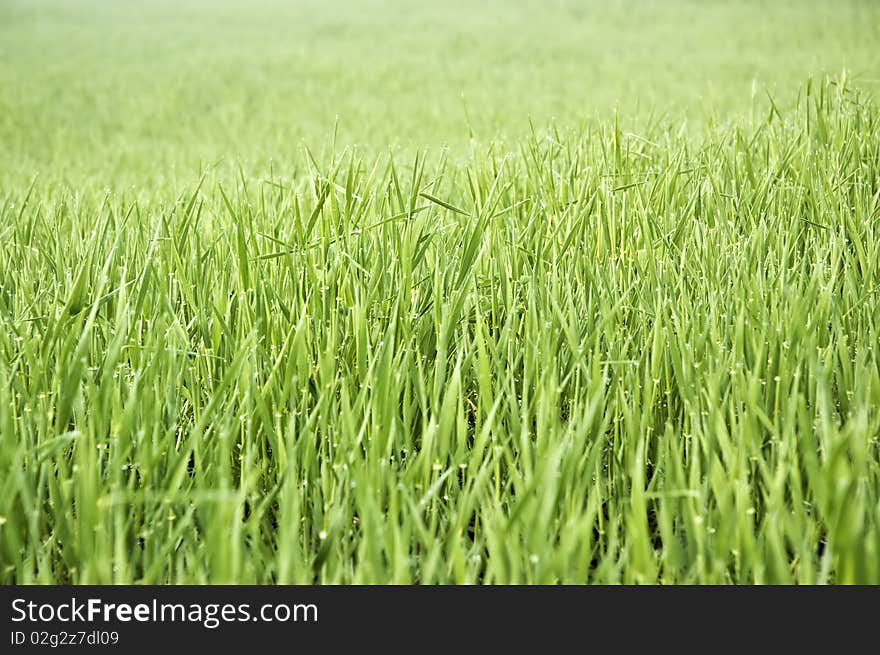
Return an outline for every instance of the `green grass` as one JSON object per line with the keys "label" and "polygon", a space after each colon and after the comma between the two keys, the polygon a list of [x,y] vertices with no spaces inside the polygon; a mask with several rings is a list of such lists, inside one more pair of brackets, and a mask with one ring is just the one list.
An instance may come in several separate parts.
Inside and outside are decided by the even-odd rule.
{"label": "green grass", "polygon": [[[873,77],[880,7],[873,3],[691,3],[679,0],[663,5],[622,2],[579,9],[565,2],[538,20],[527,2],[468,11],[357,3],[335,13],[302,4],[254,8],[155,5],[143,16],[132,6],[75,4],[7,2],[0,19],[0,246],[0,583],[880,583],[880,111]],[[599,53],[609,65],[581,66]]]}
{"label": "green grass", "polygon": [[769,91],[779,104],[791,104],[808,76],[837,75],[844,68],[876,90],[880,74],[880,5],[874,0],[508,0],[250,0],[2,0],[0,10],[0,182],[25,188],[34,174],[97,195],[107,188],[133,187],[173,195],[190,186],[204,168],[220,162],[222,170],[233,174],[240,160],[249,175],[265,174],[271,161],[287,174],[303,173],[302,142],[318,149],[338,125],[338,146],[359,144],[371,159],[393,147],[409,161],[419,149],[450,147],[459,162],[469,151],[471,133],[480,144],[503,141],[508,152],[529,136],[529,117],[540,128],[554,120],[568,129],[596,119],[608,121],[616,107],[637,128],[662,118],[686,125],[689,137],[699,136],[706,125],[749,115],[753,94]]}

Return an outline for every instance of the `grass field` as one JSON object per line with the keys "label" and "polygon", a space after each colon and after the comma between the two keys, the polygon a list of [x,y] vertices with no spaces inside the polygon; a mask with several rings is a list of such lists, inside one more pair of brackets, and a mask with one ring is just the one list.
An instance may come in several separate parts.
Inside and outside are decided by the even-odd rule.
{"label": "grass field", "polygon": [[30,2],[5,0],[0,12],[0,583],[880,583],[880,2],[738,2],[378,2]]}

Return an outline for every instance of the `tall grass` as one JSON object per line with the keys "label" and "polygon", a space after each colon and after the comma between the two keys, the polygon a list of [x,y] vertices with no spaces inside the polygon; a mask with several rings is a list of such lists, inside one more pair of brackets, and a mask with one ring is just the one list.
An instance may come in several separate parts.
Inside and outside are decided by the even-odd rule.
{"label": "tall grass", "polygon": [[455,154],[467,151],[472,134],[481,142],[505,140],[509,151],[528,136],[528,117],[543,127],[551,117],[572,129],[586,120],[607,119],[618,105],[628,117],[629,129],[642,133],[657,116],[686,120],[688,136],[701,138],[704,125],[748,113],[753,84],[769,90],[779,104],[790,105],[806,76],[838,73],[845,68],[876,91],[880,68],[880,4],[875,0],[485,0],[247,0],[2,0],[0,12],[0,187],[12,184],[20,193],[37,171],[43,184],[59,179],[90,196],[108,187],[181,193],[204,166],[240,161],[250,174],[271,159],[291,174],[301,143],[318,144],[332,131],[338,116],[338,145],[359,145],[373,156],[398,146],[408,159],[417,148],[449,146]]}
{"label": "tall grass", "polygon": [[118,190],[100,198],[35,181],[31,188],[6,190],[0,213],[0,583],[548,583],[552,582],[771,583],[880,582],[880,110],[843,78],[805,86],[795,105],[767,104],[758,119],[717,129],[698,147],[662,122],[636,135],[614,122],[548,132],[453,163],[442,155],[370,159],[349,148],[323,157],[303,152],[304,175],[202,179],[177,199],[130,197]]}

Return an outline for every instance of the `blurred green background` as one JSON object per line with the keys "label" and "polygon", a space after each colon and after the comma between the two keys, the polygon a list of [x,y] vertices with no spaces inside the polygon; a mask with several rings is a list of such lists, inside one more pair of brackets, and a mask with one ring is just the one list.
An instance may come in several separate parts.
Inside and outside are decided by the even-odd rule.
{"label": "blurred green background", "polygon": [[783,103],[792,99],[809,75],[838,74],[845,66],[857,81],[876,90],[880,76],[880,3],[873,0],[795,1],[618,0],[609,2],[546,0],[416,2],[399,0],[193,1],[1,0],[0,9],[0,183],[9,190],[38,174],[42,180],[107,186],[189,182],[216,161],[263,168],[270,161],[290,172],[304,143],[318,149],[328,144],[338,119],[338,144],[358,144],[379,154],[390,148],[405,151],[446,146],[465,154],[472,136],[480,143],[514,140],[529,129],[529,124],[574,126],[597,117],[608,119],[616,108],[624,120],[687,120],[688,134],[752,110],[754,96],[771,92]]}

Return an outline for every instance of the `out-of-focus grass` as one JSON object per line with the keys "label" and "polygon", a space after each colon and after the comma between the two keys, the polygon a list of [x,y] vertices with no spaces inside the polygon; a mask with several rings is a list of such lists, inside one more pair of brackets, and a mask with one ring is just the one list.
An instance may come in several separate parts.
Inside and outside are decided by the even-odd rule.
{"label": "out-of-focus grass", "polygon": [[33,173],[96,189],[126,185],[175,185],[179,191],[206,166],[222,161],[232,170],[239,159],[265,169],[270,159],[292,171],[304,142],[315,149],[325,143],[339,117],[338,144],[359,144],[377,153],[399,145],[409,158],[420,148],[450,146],[454,155],[467,154],[471,132],[481,144],[505,139],[511,147],[528,134],[528,118],[543,128],[554,119],[565,128],[614,112],[642,124],[662,115],[686,124],[686,134],[699,135],[707,123],[745,114],[752,108],[753,84],[782,102],[791,101],[807,75],[837,74],[844,68],[874,87],[880,71],[880,4],[869,0],[704,2],[691,0],[584,2],[558,1],[416,2],[379,0],[218,2],[205,0],[133,2],[37,0],[7,0],[0,5],[0,180],[25,186]]}

